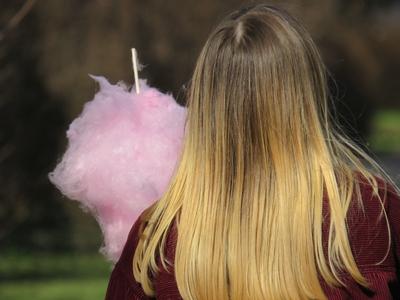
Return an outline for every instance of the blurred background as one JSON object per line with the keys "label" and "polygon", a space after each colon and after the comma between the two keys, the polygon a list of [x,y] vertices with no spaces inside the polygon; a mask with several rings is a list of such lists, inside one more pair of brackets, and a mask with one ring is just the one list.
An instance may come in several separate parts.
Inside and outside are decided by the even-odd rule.
{"label": "blurred background", "polygon": [[[160,1],[106,0],[81,1],[77,0],[16,0],[0,2],[0,260],[0,299],[103,299],[112,266],[98,252],[102,242],[101,233],[94,219],[79,208],[78,203],[65,198],[50,184],[47,175],[56,165],[66,147],[66,131],[70,122],[79,115],[85,102],[90,101],[98,88],[88,74],[103,75],[114,83],[120,80],[133,84],[130,48],[137,47],[140,62],[146,66],[140,73],[140,77],[147,78],[149,83],[164,92],[171,92],[183,104],[181,88],[189,79],[197,56],[211,29],[229,12],[250,1],[228,0],[221,1],[205,0],[201,1],[181,0]],[[400,0],[298,0],[294,1],[270,1],[287,9],[305,24],[320,48],[326,63],[335,81],[329,83],[342,124],[351,137],[365,148],[399,184],[400,174]]]}

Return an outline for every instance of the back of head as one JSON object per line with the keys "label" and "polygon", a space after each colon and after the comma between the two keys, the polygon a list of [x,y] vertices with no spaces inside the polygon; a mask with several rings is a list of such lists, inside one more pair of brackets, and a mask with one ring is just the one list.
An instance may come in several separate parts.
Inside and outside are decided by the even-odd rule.
{"label": "back of head", "polygon": [[[188,135],[188,145],[193,145],[192,153],[199,159],[209,159],[214,155],[216,163],[229,162],[232,167],[237,168],[242,164],[252,168],[261,168],[262,172],[273,167],[278,177],[295,166],[303,158],[308,160],[312,151],[322,151],[323,143],[330,133],[328,118],[326,84],[324,67],[317,50],[308,34],[296,21],[283,11],[267,5],[259,5],[229,15],[211,34],[200,55],[192,78],[188,100],[189,112],[187,127]],[[227,172],[228,177],[233,172]]]}
{"label": "back of head", "polygon": [[[147,271],[158,271],[154,257],[159,252],[162,258],[166,234],[173,220],[177,219],[179,235],[174,266],[179,289],[184,299],[324,299],[325,295],[319,283],[319,274],[329,285],[340,284],[339,272],[344,269],[361,285],[368,285],[355,264],[347,236],[345,218],[354,190],[358,191],[358,201],[362,204],[355,174],[361,175],[377,189],[373,174],[364,166],[367,161],[379,173],[386,174],[371,158],[341,132],[328,110],[328,97],[325,68],[316,46],[305,29],[285,11],[265,4],[259,4],[242,9],[229,15],[212,31],[198,58],[188,93],[188,113],[185,142],[179,165],[167,191],[154,207],[145,232],[147,240],[139,245],[134,258],[135,277],[149,294],[154,291]],[[332,232],[329,238],[329,258],[324,256],[322,241],[322,204],[325,196],[329,199]]]}
{"label": "back of head", "polygon": [[[217,142],[222,141],[219,137],[231,138],[231,143],[255,148],[272,147],[274,149],[257,149],[261,153],[268,151],[277,153],[289,146],[300,147],[302,142],[308,142],[322,134],[327,135],[325,125],[327,110],[325,75],[323,64],[313,42],[305,30],[285,12],[266,5],[261,5],[231,14],[212,32],[203,49],[198,60],[191,83],[190,94],[188,98],[189,113],[188,124],[189,138],[202,138],[201,133]],[[250,153],[255,153],[251,148],[241,154],[247,158]],[[222,150],[217,144],[212,145]]]}

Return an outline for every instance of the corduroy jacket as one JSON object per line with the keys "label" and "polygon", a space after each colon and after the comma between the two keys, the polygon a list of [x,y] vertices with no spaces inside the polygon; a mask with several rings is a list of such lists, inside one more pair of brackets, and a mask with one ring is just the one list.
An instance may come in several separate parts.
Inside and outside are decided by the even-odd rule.
{"label": "corduroy jacket", "polygon": [[[384,204],[389,221],[391,233],[391,245],[389,253],[383,263],[376,265],[386,254],[389,238],[385,217],[379,218],[381,210],[381,205],[378,199],[372,196],[372,187],[364,183],[360,185],[364,207],[364,212],[353,202],[350,206],[347,216],[348,232],[349,239],[353,254],[360,271],[370,284],[370,289],[362,288],[348,274],[343,274],[343,279],[347,286],[346,288],[331,288],[321,279],[321,285],[328,299],[377,299],[381,300],[400,299],[399,271],[400,245],[400,196],[388,185],[387,194]],[[132,270],[132,262],[139,236],[138,232],[141,221],[140,216],[133,225],[131,229],[122,253],[111,274],[106,293],[105,300],[116,300],[155,299],[146,296],[140,284],[135,281]],[[154,284],[157,299],[182,299],[179,292],[173,272],[169,273],[162,268],[155,279]],[[177,229],[174,223],[169,232],[166,244],[166,255],[170,261],[174,261],[177,238]],[[322,226],[324,247],[327,254],[327,241],[329,229],[329,203],[324,196],[323,207],[324,220]],[[378,178],[381,187],[384,182]],[[382,188],[379,193],[383,195],[384,189]]]}

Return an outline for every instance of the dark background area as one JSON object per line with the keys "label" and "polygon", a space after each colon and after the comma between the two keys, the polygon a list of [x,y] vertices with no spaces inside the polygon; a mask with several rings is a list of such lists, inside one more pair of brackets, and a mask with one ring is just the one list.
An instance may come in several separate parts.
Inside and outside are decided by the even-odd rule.
{"label": "dark background area", "polygon": [[[75,253],[83,256],[97,252],[102,240],[100,231],[94,219],[79,208],[78,204],[61,196],[48,180],[47,175],[55,166],[66,147],[66,131],[70,122],[79,115],[84,103],[92,99],[98,87],[87,74],[102,75],[114,82],[121,80],[133,84],[130,48],[136,47],[140,62],[146,66],[140,73],[140,77],[147,78],[149,83],[164,92],[172,92],[182,105],[185,101],[180,92],[183,86],[190,78],[196,58],[212,27],[229,12],[250,1],[227,0],[223,1],[199,1],[177,0],[165,1],[99,0],[93,1],[63,0],[1,1],[0,9],[0,253],[20,253],[24,255],[41,255],[45,253]],[[286,8],[306,25],[319,47],[333,78],[330,85],[341,122],[348,133],[382,164],[398,183],[400,176],[400,1],[390,0],[299,0],[295,1],[267,1]],[[3,260],[0,264],[0,280],[12,278],[3,271],[8,269]],[[18,276],[35,276],[35,272],[25,274],[22,270]]]}

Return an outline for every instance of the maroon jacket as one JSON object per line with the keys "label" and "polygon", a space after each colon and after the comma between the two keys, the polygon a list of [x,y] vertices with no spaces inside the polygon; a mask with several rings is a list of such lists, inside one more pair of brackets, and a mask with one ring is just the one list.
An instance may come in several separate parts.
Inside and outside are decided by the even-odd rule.
{"label": "maroon jacket", "polygon": [[[366,289],[360,286],[348,275],[342,275],[348,288],[330,288],[325,282],[321,281],[322,286],[328,299],[379,299],[383,300],[394,299],[400,299],[399,271],[400,245],[400,196],[390,187],[388,191],[387,198],[384,204],[391,225],[391,249],[385,261],[379,265],[373,265],[384,257],[387,249],[388,236],[385,218],[377,222],[381,206],[377,198],[371,196],[371,187],[363,183],[361,190],[364,200],[365,214],[354,205],[349,208],[348,218],[349,238],[355,260],[361,272],[370,283],[370,289]],[[139,218],[131,229],[121,256],[114,268],[110,277],[105,300],[152,299],[144,294],[140,284],[135,281],[132,271],[132,262],[134,251],[138,240]],[[154,283],[157,299],[181,299],[173,273],[168,273],[162,268]],[[171,229],[167,239],[166,250],[166,256],[174,262],[174,254],[177,238],[177,232],[175,224]],[[323,233],[325,249],[326,251],[329,223],[328,202],[324,200],[324,214]]]}

